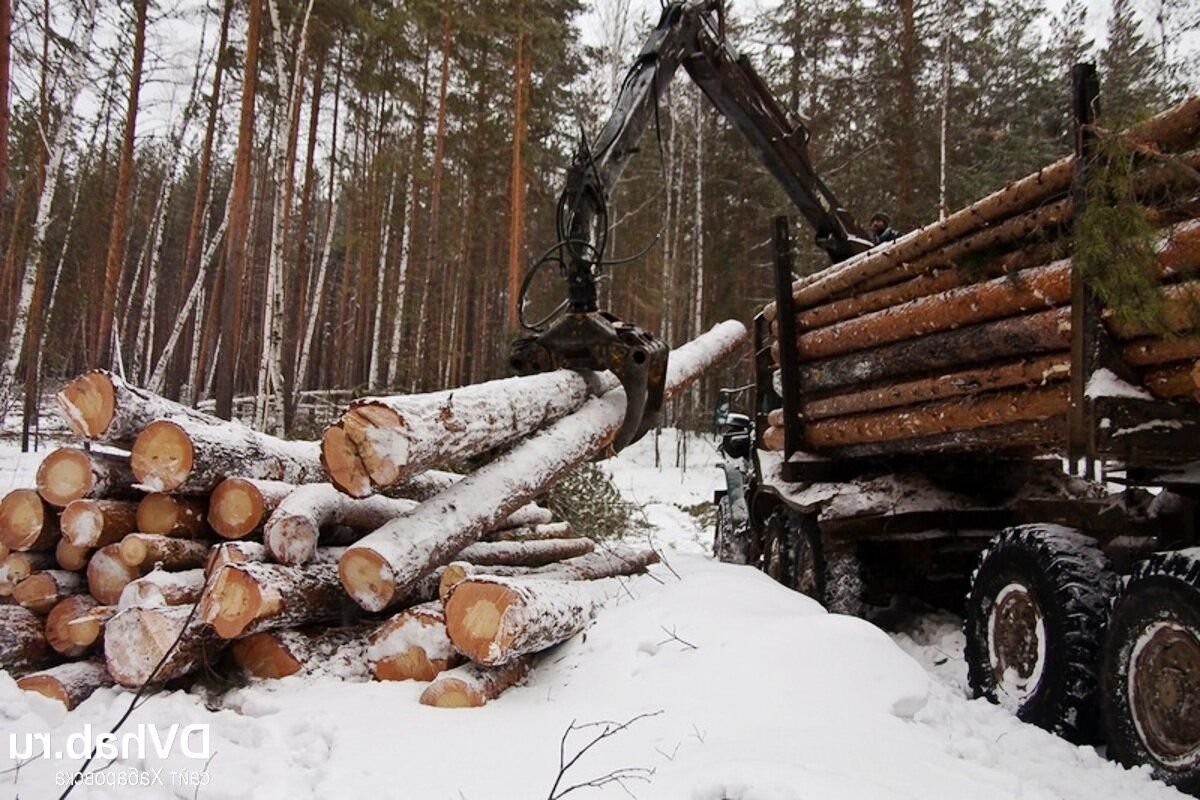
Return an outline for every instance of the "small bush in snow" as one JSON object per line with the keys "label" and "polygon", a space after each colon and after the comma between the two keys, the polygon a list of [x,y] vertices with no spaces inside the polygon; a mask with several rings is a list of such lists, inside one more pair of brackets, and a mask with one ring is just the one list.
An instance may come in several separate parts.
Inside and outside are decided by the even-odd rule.
{"label": "small bush in snow", "polygon": [[579,535],[599,540],[623,537],[630,528],[632,507],[622,498],[606,473],[594,464],[586,463],[562,478],[548,493],[544,502],[559,520],[570,522]]}

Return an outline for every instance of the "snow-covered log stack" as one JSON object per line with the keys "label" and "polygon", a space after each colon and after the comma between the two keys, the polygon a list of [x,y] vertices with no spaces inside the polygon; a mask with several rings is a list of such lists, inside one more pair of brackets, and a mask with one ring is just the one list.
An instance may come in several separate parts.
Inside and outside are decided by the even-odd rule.
{"label": "snow-covered log stack", "polygon": [[[433,395],[360,402],[334,427],[352,458],[337,460],[325,439],[325,463],[368,465],[357,483],[326,483],[320,443],[284,441],[180,406],[97,370],[74,381],[59,394],[60,410],[87,445],[60,449],[45,459],[35,487],[10,492],[0,503],[0,664],[23,679],[21,685],[74,707],[98,687],[156,685],[186,677],[227,656],[253,677],[273,677],[330,668],[386,679],[432,679],[444,669],[458,669],[426,693],[428,703],[454,706],[483,702],[525,675],[538,653],[572,636],[589,623],[599,599],[591,581],[640,572],[658,559],[653,552],[606,546],[580,536],[536,502],[567,470],[607,449],[624,416],[625,394],[610,374],[585,377],[567,372],[496,382]],[[668,398],[741,348],[746,338],[744,326],[728,322],[673,353],[667,381]],[[506,444],[508,454],[466,476],[436,470]],[[367,419],[387,423],[371,433]]]}
{"label": "snow-covered log stack", "polygon": [[[1076,160],[1061,160],[936,223],[793,283],[795,385],[786,390],[797,399],[798,441],[790,447],[835,457],[999,448],[1058,453],[1066,441],[1071,372],[1073,275],[1079,238],[1073,183]],[[1157,323],[1130,323],[1110,304],[1101,314],[1117,360],[1125,367],[1121,391],[1166,400],[1200,401],[1200,203],[1192,176],[1200,162],[1200,98],[1192,98],[1115,138],[1134,158],[1128,184],[1142,215],[1157,231],[1155,263],[1139,266],[1151,294],[1157,290],[1162,317]],[[771,415],[763,440],[770,449],[783,450],[786,418],[781,408]],[[782,334],[774,302],[762,311],[775,338]],[[771,345],[776,365],[781,363],[780,340]]]}

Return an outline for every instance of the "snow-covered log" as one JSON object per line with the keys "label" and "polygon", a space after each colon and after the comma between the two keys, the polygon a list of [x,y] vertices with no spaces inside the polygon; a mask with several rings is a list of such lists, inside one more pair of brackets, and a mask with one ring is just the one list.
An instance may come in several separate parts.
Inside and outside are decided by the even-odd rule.
{"label": "snow-covered log", "polygon": [[239,477],[230,477],[220,482],[210,495],[207,516],[208,523],[216,533],[227,539],[238,539],[248,536],[261,528],[271,512],[296,488],[294,484],[271,480],[261,480]]}
{"label": "snow-covered log", "polygon": [[116,605],[97,605],[85,610],[66,623],[66,635],[72,644],[85,649],[89,648],[97,642],[101,640],[106,624],[119,610]]}
{"label": "snow-covered log", "polygon": [[56,563],[53,554],[41,552],[11,552],[0,563],[0,597],[9,597],[20,582],[35,572],[41,570],[54,568]]}
{"label": "snow-covered log", "polygon": [[43,500],[35,489],[16,489],[6,494],[0,502],[0,542],[14,551],[43,551],[53,548],[60,534],[58,512]]}
{"label": "snow-covered log", "polygon": [[18,605],[0,605],[0,668],[12,671],[21,671],[38,668],[53,660],[55,655],[46,640],[41,617]]}
{"label": "snow-covered log", "polygon": [[95,548],[88,546],[80,546],[76,545],[64,537],[60,537],[55,547],[54,556],[59,567],[66,570],[77,572],[85,570],[89,559]]}
{"label": "snow-covered log", "polygon": [[444,612],[440,602],[434,601],[416,606],[394,615],[372,633],[366,653],[368,664],[376,679],[389,681],[410,680],[431,681],[440,673],[457,665],[462,659],[453,646],[446,632]]}
{"label": "snow-covered log", "polygon": [[[540,431],[404,517],[387,524],[348,549],[339,566],[342,582],[353,599],[368,610],[379,611],[397,603],[419,578],[449,561],[523,504],[544,492],[546,488],[576,465],[608,449],[625,416],[625,393],[618,388],[589,401],[578,411]],[[665,397],[672,398],[702,374],[741,350],[746,342],[746,330],[739,322],[725,322],[671,354],[665,386]]]}
{"label": "snow-covered log", "polygon": [[505,520],[504,527],[493,533],[498,533],[503,530],[532,527],[553,524],[553,512],[535,503],[530,503],[516,511]]}
{"label": "snow-covered log", "polygon": [[61,508],[78,499],[89,498],[111,499],[129,496],[133,491],[132,487],[135,481],[127,454],[89,452],[77,447],[61,447],[48,454],[39,466],[36,475],[36,482],[39,493],[50,505]]}
{"label": "snow-covered log", "polygon": [[115,682],[127,688],[138,688],[147,684],[160,684],[200,669],[206,659],[215,660],[223,645],[193,610],[191,605],[149,608],[130,608],[117,612],[104,627],[104,651],[108,669]]}
{"label": "snow-covered log", "polygon": [[225,565],[210,580],[200,601],[199,615],[223,639],[235,638],[266,630],[289,628],[318,623],[344,621],[357,615],[357,611],[349,601],[338,580],[336,566],[332,564],[314,564],[303,567],[293,567],[277,564],[245,562]]}
{"label": "snow-covered log", "polygon": [[254,678],[275,679],[297,674],[306,668],[317,668],[350,649],[365,648],[365,643],[370,627],[362,624],[344,627],[270,631],[260,632],[234,641],[230,647],[234,662]]}
{"label": "snow-covered log", "polygon": [[474,662],[493,666],[506,663],[519,656],[544,650],[582,631],[590,622],[598,607],[593,590],[588,583],[541,577],[514,577],[474,576],[456,584],[445,602],[445,622],[448,634],[457,649]]}
{"label": "snow-covered log", "polygon": [[93,642],[79,644],[71,639],[69,626],[72,621],[80,618],[97,606],[97,602],[86,592],[65,597],[52,608],[47,616],[45,624],[45,635],[48,643],[59,655],[70,659],[77,658],[87,652]]}
{"label": "snow-covered log", "polygon": [[17,685],[20,689],[37,693],[60,702],[70,711],[89,697],[99,688],[112,685],[113,681],[102,659],[62,664],[24,676],[17,681]]}
{"label": "snow-covered log", "polygon": [[345,492],[362,497],[362,488],[351,479],[342,477],[338,464],[360,462],[375,490],[390,487],[427,468],[460,461],[490,449],[516,441],[551,422],[579,409],[590,395],[589,384],[582,374],[565,370],[499,380],[430,394],[364,399],[354,404],[334,427],[342,432],[333,436],[323,450],[329,450],[324,457],[332,481]]}
{"label": "snow-covered log", "polygon": [[491,575],[501,577],[523,576],[564,580],[595,580],[637,574],[660,560],[655,550],[635,548],[625,545],[607,546],[584,555],[539,567],[481,566],[462,561],[452,562],[443,569],[439,587],[439,597],[444,603],[457,584],[470,577],[478,575]]}
{"label": "snow-covered log", "polygon": [[63,570],[46,570],[33,573],[17,584],[12,593],[12,597],[17,604],[38,614],[47,614],[64,598],[86,592],[86,582],[80,574]]}
{"label": "snow-covered log", "polygon": [[504,528],[488,533],[484,539],[491,542],[518,541],[528,541],[571,538],[576,535],[572,523],[564,522],[549,522],[537,524],[530,524]]}
{"label": "snow-covered log", "polygon": [[161,493],[151,493],[142,498],[137,509],[137,530],[142,533],[157,534],[181,538],[196,538],[205,534],[208,528],[205,519],[207,504],[202,499]]}
{"label": "snow-covered log", "polygon": [[103,605],[113,605],[118,602],[122,591],[126,585],[142,575],[143,570],[138,567],[130,566],[120,558],[120,544],[111,544],[97,550],[88,562],[87,572],[88,590]]}
{"label": "snow-covered log", "polygon": [[424,690],[418,701],[423,705],[446,708],[480,707],[497,698],[507,689],[522,682],[528,674],[532,663],[532,657],[520,657],[504,665],[492,667],[471,663],[465,664],[441,674]]}
{"label": "snow-covered log", "polygon": [[250,562],[264,562],[269,560],[269,554],[265,546],[261,542],[245,541],[227,541],[211,547],[204,567],[205,575],[210,576],[227,564]]}
{"label": "snow-covered log", "polygon": [[132,607],[153,607],[183,605],[190,605],[198,602],[205,584],[205,575],[202,569],[197,568],[174,572],[163,569],[156,569],[126,585],[119,596],[118,606],[121,609]]}
{"label": "snow-covered log", "polygon": [[156,420],[142,429],[131,449],[132,470],[142,486],[152,491],[197,494],[210,492],[225,478],[235,476],[300,484],[325,480],[320,461],[320,444],[316,442],[288,441],[255,431],[239,423],[229,422],[218,425],[208,425],[182,420]]}
{"label": "snow-covered log", "polygon": [[148,569],[159,563],[163,569],[175,571],[200,568],[206,563],[210,544],[205,541],[173,538],[156,534],[132,533],[122,539],[119,545],[119,556],[128,566]]}
{"label": "snow-covered log", "polygon": [[595,549],[595,542],[586,538],[485,542],[477,542],[467,546],[457,554],[456,559],[482,566],[497,565],[522,566],[537,567],[590,553]]}
{"label": "snow-covered log", "polygon": [[75,546],[98,548],[121,541],[126,536],[137,531],[137,503],[133,501],[84,499],[73,501],[62,511],[61,520],[62,535]]}
{"label": "snow-covered log", "polygon": [[81,376],[65,386],[55,397],[63,418],[76,434],[87,439],[121,445],[131,445],[142,429],[157,419],[184,419],[194,423],[214,425],[223,424],[223,420],[159,396],[146,390],[132,386],[113,374],[103,370],[94,370]]}

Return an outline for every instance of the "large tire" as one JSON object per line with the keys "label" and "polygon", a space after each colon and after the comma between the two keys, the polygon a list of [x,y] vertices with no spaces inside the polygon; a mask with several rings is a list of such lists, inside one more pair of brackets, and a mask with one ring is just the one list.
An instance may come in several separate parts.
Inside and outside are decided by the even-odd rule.
{"label": "large tire", "polygon": [[716,504],[716,517],[713,548],[715,557],[722,562],[728,563],[743,564],[747,563],[745,532],[740,536],[736,528],[728,492],[723,491],[718,493]]}
{"label": "large tire", "polygon": [[1100,661],[1103,721],[1110,754],[1126,766],[1149,764],[1156,778],[1194,795],[1200,795],[1200,562],[1197,555],[1182,553],[1158,554],[1137,566],[1114,605]]}
{"label": "large tire", "polygon": [[1018,718],[1056,733],[1073,742],[1094,742],[1098,729],[1096,668],[1108,602],[1116,582],[1108,561],[1094,540],[1066,527],[1033,524],[1006,529],[994,538],[972,577],[964,618],[965,650],[969,683],[975,694],[1012,710]]}

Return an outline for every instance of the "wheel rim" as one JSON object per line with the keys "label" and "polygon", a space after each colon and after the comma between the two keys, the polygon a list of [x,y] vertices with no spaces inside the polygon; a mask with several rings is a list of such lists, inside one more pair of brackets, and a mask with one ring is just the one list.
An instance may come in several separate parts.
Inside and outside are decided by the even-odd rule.
{"label": "wheel rim", "polygon": [[1012,711],[1017,712],[1038,689],[1045,666],[1046,638],[1043,614],[1033,594],[1023,584],[1011,583],[1000,591],[991,607],[988,619],[988,650],[998,703]]}
{"label": "wheel rim", "polygon": [[1175,622],[1165,621],[1151,624],[1139,635],[1131,651],[1129,677],[1130,710],[1139,738],[1157,761],[1169,767],[1190,766],[1200,755],[1200,706],[1196,701],[1200,685],[1200,643],[1194,631]]}

